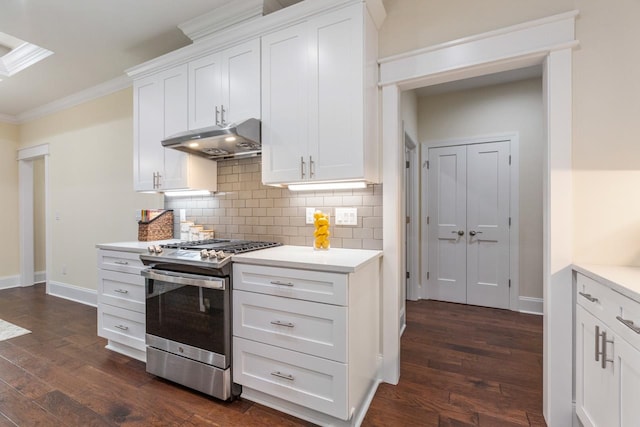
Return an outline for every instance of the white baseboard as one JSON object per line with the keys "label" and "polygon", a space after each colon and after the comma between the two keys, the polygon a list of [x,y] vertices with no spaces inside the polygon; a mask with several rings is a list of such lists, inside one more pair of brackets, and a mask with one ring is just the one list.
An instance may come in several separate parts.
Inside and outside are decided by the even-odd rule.
{"label": "white baseboard", "polygon": [[34,273],[34,277],[35,283],[42,283],[46,281],[46,271],[38,271]]}
{"label": "white baseboard", "polygon": [[49,281],[47,285],[47,293],[51,295],[87,305],[95,307],[97,306],[97,291],[59,282]]}
{"label": "white baseboard", "polygon": [[543,315],[543,298],[538,298],[519,296],[519,311],[522,313],[534,314],[539,315]]}
{"label": "white baseboard", "polygon": [[20,276],[18,275],[14,275],[16,276],[12,276],[0,277],[0,289],[6,289],[20,286]]}

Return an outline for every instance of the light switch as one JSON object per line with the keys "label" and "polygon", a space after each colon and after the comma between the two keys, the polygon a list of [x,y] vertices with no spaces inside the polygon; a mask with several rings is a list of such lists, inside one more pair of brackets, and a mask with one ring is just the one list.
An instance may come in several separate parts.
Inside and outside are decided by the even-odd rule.
{"label": "light switch", "polygon": [[357,208],[335,208],[335,225],[357,225]]}
{"label": "light switch", "polygon": [[306,210],[306,224],[313,224],[314,222],[314,218],[315,208],[311,207],[307,207]]}

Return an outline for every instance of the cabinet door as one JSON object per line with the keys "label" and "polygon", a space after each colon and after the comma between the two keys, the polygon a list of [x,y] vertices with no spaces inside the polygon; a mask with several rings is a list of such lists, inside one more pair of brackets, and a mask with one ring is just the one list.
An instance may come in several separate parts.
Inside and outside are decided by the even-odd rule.
{"label": "cabinet door", "polygon": [[[189,129],[196,129],[216,125],[220,123],[220,108],[223,103],[221,84],[222,56],[219,52],[193,61],[188,64],[189,110],[189,121],[188,125]],[[216,108],[219,110],[216,114]]]}
{"label": "cabinet door", "polygon": [[298,182],[308,177],[307,91],[308,71],[307,32],[306,23],[302,23],[262,37],[262,142],[263,146],[262,165],[262,178],[264,183],[283,183]]}
{"label": "cabinet door", "polygon": [[638,405],[638,396],[640,396],[640,351],[633,347],[623,339],[616,339],[616,360],[619,366],[619,372],[618,376],[620,396],[620,427],[627,427],[638,426],[640,423],[640,405]]}
{"label": "cabinet door", "polygon": [[[150,191],[184,187],[186,183],[186,154],[162,147],[161,140],[167,136],[186,130],[187,126],[187,69],[185,64],[140,80],[134,83],[134,189],[138,191]],[[153,178],[159,174],[159,179]]]}
{"label": "cabinet door", "polygon": [[160,124],[162,120],[162,101],[161,86],[156,76],[134,81],[134,190],[139,191],[154,191],[156,182],[155,175],[163,169],[164,153],[160,143],[163,136]]}
{"label": "cabinet door", "polygon": [[260,119],[260,40],[258,39],[225,50],[222,54],[222,106],[224,123],[230,124],[250,118]]}
{"label": "cabinet door", "polygon": [[[618,425],[618,403],[619,397],[617,377],[620,367],[616,360],[615,353],[620,340],[615,340],[614,334],[596,318],[578,305],[576,312],[576,411],[579,418],[585,427],[605,427]],[[606,343],[606,358],[614,360],[614,362],[608,362],[602,368],[602,333],[607,333],[607,340],[614,340],[614,343]]]}
{"label": "cabinet door", "polygon": [[[163,137],[167,137],[177,133],[186,131],[188,124],[187,81],[187,64],[174,68],[161,74],[162,94],[163,121],[158,123],[164,123],[163,130]],[[164,153],[164,171],[160,179],[161,189],[165,190],[186,188],[188,184],[187,155],[179,151],[162,147],[160,141],[155,142]]]}
{"label": "cabinet door", "polygon": [[310,68],[309,83],[310,151],[311,161],[310,180],[329,180],[362,178],[364,174],[363,102],[364,81],[363,5],[359,4],[309,20],[309,57],[311,61]]}

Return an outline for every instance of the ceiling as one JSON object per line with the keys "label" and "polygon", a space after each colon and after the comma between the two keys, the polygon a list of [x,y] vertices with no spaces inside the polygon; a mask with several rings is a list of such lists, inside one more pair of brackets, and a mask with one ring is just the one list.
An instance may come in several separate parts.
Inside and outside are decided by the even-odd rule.
{"label": "ceiling", "polygon": [[9,77],[0,77],[0,120],[17,121],[33,109],[122,76],[126,69],[191,43],[189,39],[178,29],[178,25],[233,0],[23,0],[0,0],[0,31],[54,52],[51,56],[20,72]]}

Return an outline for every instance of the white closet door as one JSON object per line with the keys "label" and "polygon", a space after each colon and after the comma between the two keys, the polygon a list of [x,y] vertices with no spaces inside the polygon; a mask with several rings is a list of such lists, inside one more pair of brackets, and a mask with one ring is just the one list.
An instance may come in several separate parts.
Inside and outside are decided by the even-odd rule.
{"label": "white closet door", "polygon": [[509,141],[491,143],[477,144],[467,146],[467,231],[468,235],[467,256],[467,303],[477,305],[499,308],[509,308],[509,202],[510,196]]}
{"label": "white closet door", "polygon": [[428,266],[429,276],[427,297],[431,299],[500,308],[509,308],[510,296],[509,282],[510,266],[509,228],[510,190],[509,141],[431,148],[429,148],[428,198],[429,236]]}
{"label": "white closet door", "polygon": [[428,186],[428,206],[430,222],[429,229],[429,270],[430,274],[428,295],[430,299],[462,303],[466,303],[466,223],[467,219],[466,206],[467,199],[466,188],[466,146],[461,146],[429,148],[429,160],[430,164]]}

